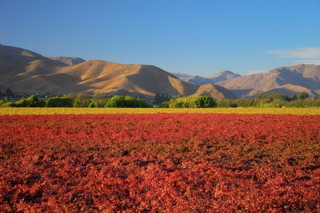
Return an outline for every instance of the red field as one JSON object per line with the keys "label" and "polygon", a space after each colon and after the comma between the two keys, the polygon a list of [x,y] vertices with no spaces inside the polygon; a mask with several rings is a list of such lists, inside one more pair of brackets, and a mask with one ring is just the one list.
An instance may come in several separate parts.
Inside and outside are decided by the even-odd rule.
{"label": "red field", "polygon": [[320,208],[320,116],[209,114],[166,114],[116,115],[60,115],[0,116],[0,211],[5,212],[145,212],[318,212]]}

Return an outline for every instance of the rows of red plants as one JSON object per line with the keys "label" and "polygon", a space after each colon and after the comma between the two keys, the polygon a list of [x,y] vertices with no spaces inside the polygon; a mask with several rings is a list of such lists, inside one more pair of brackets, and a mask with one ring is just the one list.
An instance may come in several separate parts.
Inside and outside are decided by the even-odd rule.
{"label": "rows of red plants", "polygon": [[320,208],[320,116],[212,114],[136,114],[116,115],[56,115],[0,116],[0,210],[4,212],[181,212],[318,212]]}

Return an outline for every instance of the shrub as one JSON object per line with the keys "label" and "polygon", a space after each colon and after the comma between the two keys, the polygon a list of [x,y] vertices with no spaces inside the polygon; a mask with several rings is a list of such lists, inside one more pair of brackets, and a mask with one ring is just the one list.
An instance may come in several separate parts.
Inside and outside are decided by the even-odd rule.
{"label": "shrub", "polygon": [[37,107],[39,102],[39,100],[37,96],[35,95],[31,95],[30,97],[26,99],[26,100],[28,107]]}
{"label": "shrub", "polygon": [[1,107],[16,107],[15,103],[13,102],[5,102],[1,104]]}
{"label": "shrub", "polygon": [[117,95],[113,97],[106,103],[105,107],[126,107],[125,104],[125,100],[124,96],[119,96]]}
{"label": "shrub", "polygon": [[168,104],[170,108],[210,108],[215,107],[217,106],[217,102],[212,97],[206,96],[202,96],[198,97],[185,97],[173,99],[170,100]]}
{"label": "shrub", "polygon": [[45,101],[41,100],[40,101],[36,95],[31,95],[31,96],[25,99],[21,99],[13,103],[9,104],[5,105],[7,106],[16,107],[45,107]]}
{"label": "shrub", "polygon": [[232,108],[237,108],[239,106],[235,103],[232,103],[228,106]]}
{"label": "shrub", "polygon": [[197,97],[195,103],[196,103],[196,107],[203,108],[209,108],[216,107],[217,105],[217,103],[214,98],[207,96],[199,96],[201,97]]}
{"label": "shrub", "polygon": [[109,99],[105,105],[105,107],[118,107],[139,108],[148,108],[152,106],[152,105],[141,99],[128,96],[121,96],[117,95]]}
{"label": "shrub", "polygon": [[27,103],[26,99],[21,99],[19,100],[14,102],[14,107],[28,107],[28,101]]}
{"label": "shrub", "polygon": [[85,93],[78,93],[74,99],[74,106],[77,107],[89,107],[90,103],[91,105],[92,100],[91,100],[89,95]]}
{"label": "shrub", "polygon": [[46,106],[49,107],[73,107],[73,100],[71,98],[67,97],[50,97],[47,101]]}
{"label": "shrub", "polygon": [[96,108],[101,107],[105,107],[107,103],[110,99],[111,98],[106,98],[102,99],[94,100],[94,107],[98,107]]}
{"label": "shrub", "polygon": [[167,94],[163,94],[157,93],[154,98],[154,100],[153,104],[159,105],[159,106],[163,103],[168,101],[172,98]]}

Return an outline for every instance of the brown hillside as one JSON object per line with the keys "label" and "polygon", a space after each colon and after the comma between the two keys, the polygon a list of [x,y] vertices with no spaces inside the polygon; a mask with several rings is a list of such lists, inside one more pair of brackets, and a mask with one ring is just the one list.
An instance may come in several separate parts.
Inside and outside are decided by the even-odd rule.
{"label": "brown hillside", "polygon": [[61,68],[58,72],[72,76],[80,79],[79,85],[86,87],[86,92],[97,93],[109,93],[138,95],[153,96],[158,93],[168,94],[172,96],[181,95],[189,95],[193,93],[197,90],[197,86],[190,84],[181,81],[171,74],[161,69],[154,66],[142,65],[130,65],[107,62],[99,60],[95,60],[89,61],[77,65]]}
{"label": "brown hillside", "polygon": [[[244,97],[253,96],[257,94],[266,92],[274,90],[278,88],[282,88],[287,87],[286,85],[291,85],[287,90],[296,91],[299,86],[299,91],[303,90],[308,91],[311,96],[318,96],[320,88],[320,65],[296,65],[294,66],[277,68],[268,72],[264,73],[253,74],[239,77],[234,79],[220,82],[216,83],[234,92],[237,96]],[[292,89],[293,87],[292,85],[296,86],[296,88]]]}
{"label": "brown hillside", "polygon": [[14,75],[15,74],[24,72],[27,66],[34,61],[39,60],[45,61],[50,63],[54,62],[53,61],[34,52],[20,48],[8,46],[0,45],[0,74],[10,74]]}
{"label": "brown hillside", "polygon": [[237,98],[234,94],[225,88],[223,87],[212,84],[207,84],[199,87],[197,91],[194,95],[195,96],[209,96],[214,97],[214,98],[219,100],[224,99],[233,99]]}
{"label": "brown hillside", "polygon": [[290,95],[288,96],[299,93],[306,92],[310,95],[313,96],[317,94],[312,93],[314,92],[304,87],[299,86],[290,84],[286,84],[284,85],[283,85],[274,89],[264,92],[267,93],[281,93],[285,95]]}
{"label": "brown hillside", "polygon": [[[61,94],[85,92],[93,94],[97,93],[109,95],[117,94],[124,95],[130,95],[149,98],[151,101],[153,96],[158,93],[165,94],[172,96],[184,96],[195,95],[199,93],[199,86],[182,81],[173,75],[157,67],[148,65],[137,65],[113,63],[100,60],[95,60],[87,61],[74,65],[66,66],[66,64],[60,64],[53,60],[27,50],[5,46],[0,46],[0,89],[4,90],[8,88],[17,93],[44,93]],[[225,89],[220,86],[215,89],[208,90],[208,95],[224,98],[223,94],[227,94]]]}

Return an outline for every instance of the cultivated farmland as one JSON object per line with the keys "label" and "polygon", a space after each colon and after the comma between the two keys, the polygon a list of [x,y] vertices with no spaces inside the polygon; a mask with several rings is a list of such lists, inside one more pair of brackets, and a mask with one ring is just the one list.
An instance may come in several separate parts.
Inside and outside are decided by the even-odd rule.
{"label": "cultivated farmland", "polygon": [[320,208],[320,115],[208,114],[202,113],[174,114],[132,114],[76,115],[0,115],[0,208],[5,212],[154,212],[317,212]]}

